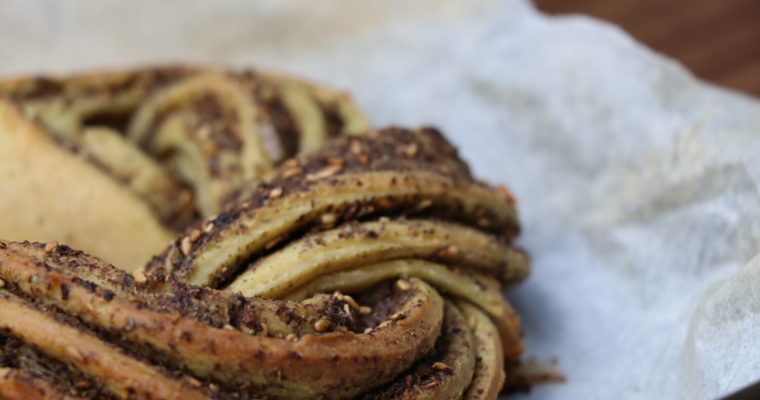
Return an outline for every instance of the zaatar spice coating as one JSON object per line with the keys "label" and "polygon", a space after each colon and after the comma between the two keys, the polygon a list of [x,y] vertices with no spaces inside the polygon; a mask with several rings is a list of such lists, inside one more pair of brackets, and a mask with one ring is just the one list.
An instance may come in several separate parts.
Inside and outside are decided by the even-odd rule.
{"label": "zaatar spice coating", "polygon": [[[2,397],[5,385],[11,386],[12,382],[18,380],[14,386],[25,383],[30,392],[44,392],[39,398],[44,399],[52,398],[65,399],[67,394],[74,398],[78,398],[110,400],[116,398],[101,390],[94,382],[58,360],[52,358],[34,348],[11,336],[0,334],[0,376],[9,380],[0,384],[0,397]],[[6,393],[7,398],[13,396]]]}
{"label": "zaatar spice coating", "polygon": [[[468,168],[438,131],[428,128],[413,130],[390,128],[359,136],[337,138],[313,153],[284,162],[272,181],[254,187],[230,210],[191,229],[145,268],[146,279],[159,285],[168,282],[214,287],[248,296],[303,299],[321,292],[345,291],[373,304],[365,313],[348,310],[346,316],[365,320],[365,334],[407,317],[404,313],[384,312],[384,301],[362,296],[388,279],[402,278],[394,287],[402,293],[410,288],[409,276],[425,280],[447,295],[465,298],[489,313],[489,323],[482,322],[481,315],[469,312],[487,334],[477,334],[480,351],[471,341],[467,351],[445,360],[430,358],[429,370],[441,372],[466,362],[474,352],[497,350],[510,361],[519,358],[523,349],[518,316],[501,295],[502,285],[518,284],[529,272],[527,256],[510,243],[519,230],[514,209],[515,200],[502,188],[492,188],[473,179]],[[492,354],[487,363],[476,364],[479,376],[457,375],[457,385],[433,379],[401,385],[414,391],[377,389],[390,398],[414,395],[432,398],[460,398],[473,381],[481,387],[470,392],[471,398],[494,398],[504,379]],[[318,333],[333,327],[329,320],[317,320],[312,328]],[[399,385],[400,376],[390,385]]]}
{"label": "zaatar spice coating", "polygon": [[[343,222],[370,218],[407,216],[417,218],[436,217],[463,223],[494,234],[506,243],[517,234],[519,228],[514,207],[493,189],[472,179],[465,164],[458,159],[456,151],[433,129],[408,130],[392,128],[364,135],[339,138],[314,154],[306,156],[303,161],[293,160],[283,163],[275,179],[253,189],[253,193],[233,209],[195,227],[204,233],[183,252],[182,239],[148,264],[145,272],[159,280],[168,272],[176,279],[193,284],[218,286],[225,283],[248,264],[300,235],[327,229]],[[527,270],[525,260],[504,266],[506,273],[499,278],[513,283],[523,279]],[[346,156],[339,161],[339,152],[356,147],[359,141],[363,149],[361,155],[366,156],[366,162]],[[412,157],[393,163],[400,151],[413,145],[418,149]],[[297,175],[284,177],[284,172],[295,169],[299,171]],[[213,225],[207,233],[202,227]],[[319,175],[326,169],[332,173]],[[330,216],[326,225],[324,216]],[[441,173],[442,165],[448,167]]]}
{"label": "zaatar spice coating", "polygon": [[[279,251],[259,259],[229,285],[228,289],[248,295],[278,298],[321,275],[389,260],[411,258],[434,260],[442,264],[457,265],[469,268],[494,277],[503,282],[520,280],[528,274],[527,261],[523,253],[476,230],[459,225],[432,220],[393,220],[386,222],[348,223],[332,230],[308,235],[301,239],[290,243]],[[455,254],[449,254],[444,251],[453,243],[464,250]]]}
{"label": "zaatar spice coating", "polygon": [[406,371],[404,379],[399,379],[375,392],[360,397],[364,400],[412,399],[460,399],[472,380],[476,361],[475,344],[472,333],[461,311],[454,304],[446,302],[445,316],[441,334],[432,353],[420,359],[410,370]]}
{"label": "zaatar spice coating", "polygon": [[[514,196],[508,189],[479,182],[440,132],[432,128],[405,129],[394,127],[365,133],[367,123],[344,95],[280,76],[263,73],[187,69],[135,85],[129,78],[104,79],[115,95],[99,100],[81,86],[100,87],[97,81],[32,81],[0,89],[50,132],[62,147],[80,155],[130,188],[182,234],[143,268],[129,273],[60,243],[0,242],[0,373],[0,393],[11,399],[22,398],[21,391],[36,387],[51,397],[166,399],[495,399],[504,381],[504,359],[512,366],[523,352],[519,318],[501,294],[503,288],[520,282],[530,273],[528,256],[512,243],[519,232]],[[74,92],[63,114],[49,105]],[[170,208],[164,207],[173,197],[186,199]],[[127,155],[141,161],[130,165]]]}
{"label": "zaatar spice coating", "polygon": [[457,300],[456,304],[467,321],[467,325],[473,334],[476,358],[476,362],[473,379],[466,392],[464,398],[471,400],[493,399],[498,395],[505,381],[504,360],[501,356],[502,352],[502,343],[499,339],[499,332],[488,317],[477,307],[466,301]]}
{"label": "zaatar spice coating", "polygon": [[[265,179],[283,158],[294,155],[301,150],[302,144],[312,146],[315,139],[306,135],[321,137],[316,141],[321,144],[328,136],[306,129],[304,121],[295,121],[296,117],[313,119],[310,125],[319,124],[324,125],[322,114],[303,114],[300,108],[311,106],[306,103],[289,103],[284,100],[295,90],[300,90],[304,101],[316,104],[317,98],[307,96],[309,88],[290,85],[285,87],[263,75],[250,71],[227,73],[207,71],[195,75],[160,90],[145,100],[132,119],[127,134],[130,139],[140,144],[154,157],[163,161],[167,167],[193,186],[199,198],[198,203],[201,214],[207,216],[217,213],[221,203],[246,181]],[[305,132],[299,132],[303,125]]]}
{"label": "zaatar spice coating", "polygon": [[[366,122],[347,97],[299,80],[258,73],[252,70],[232,71],[168,66],[127,71],[105,72],[63,77],[34,77],[0,81],[0,98],[14,104],[30,122],[39,126],[63,148],[85,159],[95,168],[112,177],[151,207],[159,221],[168,228],[180,231],[198,218],[215,214],[224,199],[247,180],[265,178],[270,170],[283,158],[295,155],[305,147],[311,149],[328,139],[328,119],[338,118],[342,125],[367,128]],[[210,74],[220,78],[177,98],[171,98],[171,105],[159,101],[168,92],[181,92],[199,78]],[[222,87],[226,81],[247,100],[235,103],[218,97],[229,93]],[[154,138],[167,121],[173,121],[159,146],[145,142],[145,136]],[[243,145],[251,141],[264,143],[261,151],[247,151]],[[243,141],[245,135],[251,136],[251,140]],[[247,115],[248,121],[239,120]]]}
{"label": "zaatar spice coating", "polygon": [[[158,311],[162,307],[138,301],[57,269],[40,256],[38,244],[3,243],[0,253],[0,275],[9,284],[5,289],[25,295],[34,293],[39,304],[57,308],[61,312],[74,317],[107,340],[101,346],[119,345],[130,354],[138,354],[141,367],[128,367],[120,373],[140,375],[138,368],[149,368],[144,363],[155,363],[190,373],[200,381],[215,381],[222,388],[249,383],[252,393],[267,395],[277,398],[311,398],[322,395],[332,398],[347,398],[391,379],[414,362],[417,356],[431,348],[438,334],[442,318],[442,303],[436,292],[420,281],[414,281],[412,291],[399,292],[400,298],[391,301],[393,314],[404,314],[404,319],[390,320],[374,328],[371,334],[357,333],[339,326],[320,335],[306,334],[293,341],[279,335],[271,336],[256,332],[214,328],[190,316],[170,311]],[[105,383],[109,378],[100,374],[109,371],[101,363],[95,372],[86,369],[86,356],[77,368]],[[22,324],[0,318],[0,324],[6,323],[15,336],[34,335],[26,330]],[[36,338],[33,344],[56,357],[59,344]],[[82,331],[82,341],[82,346],[90,348],[97,336]],[[339,310],[345,310],[347,303],[353,318],[362,318],[360,313],[346,301]],[[66,300],[61,299],[60,283],[65,283],[69,294]],[[89,265],[92,270],[114,268],[101,263]],[[157,372],[149,382],[159,379],[172,379]],[[22,302],[14,307],[38,307]],[[277,370],[289,371],[274,379]],[[329,312],[324,312],[322,318],[330,318]],[[376,313],[381,316],[382,308],[378,307]],[[126,353],[116,352],[111,357]],[[409,337],[401,339],[406,331]]]}

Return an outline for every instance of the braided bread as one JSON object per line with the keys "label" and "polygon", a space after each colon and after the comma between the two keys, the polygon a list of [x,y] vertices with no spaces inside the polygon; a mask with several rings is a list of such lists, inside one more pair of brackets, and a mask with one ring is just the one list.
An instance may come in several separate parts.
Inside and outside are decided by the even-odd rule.
{"label": "braided bread", "polygon": [[[179,69],[141,85],[131,82],[122,89],[123,97],[144,96],[128,127],[91,128],[72,125],[55,133],[58,146],[77,140],[73,152],[100,166],[110,162],[176,182],[157,185],[168,191],[152,200],[140,195],[140,189],[127,184],[167,232],[183,231],[141,268],[129,272],[66,245],[0,241],[0,398],[272,399],[495,399],[504,383],[504,360],[513,365],[523,352],[518,316],[502,295],[502,289],[519,283],[530,273],[527,255],[511,243],[520,231],[513,197],[505,187],[494,188],[475,180],[455,150],[437,130],[389,128],[358,135],[364,122],[354,107],[321,88],[309,87],[289,100],[293,105],[310,98],[332,110],[319,121],[342,119],[341,129],[322,129],[314,138],[287,145],[284,123],[274,130],[278,145],[264,145],[267,135],[246,115],[251,97],[235,94],[253,75]],[[95,131],[137,150],[145,164],[122,163],[108,145],[81,144]],[[27,106],[35,116],[48,131],[71,115],[49,104]],[[307,87],[291,79],[267,76],[267,84],[276,87]],[[259,129],[250,136],[253,146],[227,135]],[[204,117],[225,115],[218,120],[235,126],[203,122]],[[180,194],[190,189],[189,203],[175,204],[167,200],[188,198]],[[309,129],[308,117],[299,117],[301,134]],[[27,93],[16,87],[5,86],[6,93]],[[112,243],[129,249],[131,243]]]}
{"label": "braided bread", "polygon": [[[238,188],[267,178],[282,160],[314,149],[331,137],[346,133],[356,133],[367,129],[366,120],[345,95],[308,83],[281,76],[256,72],[167,67],[124,72],[100,73],[57,79],[41,78],[12,80],[0,83],[0,174],[10,194],[0,200],[0,210],[9,216],[0,229],[0,236],[66,241],[130,270],[141,265],[191,222],[218,213],[227,204],[233,203]],[[129,251],[121,251],[112,244],[129,241]],[[89,207],[90,200],[97,201],[98,207]]]}

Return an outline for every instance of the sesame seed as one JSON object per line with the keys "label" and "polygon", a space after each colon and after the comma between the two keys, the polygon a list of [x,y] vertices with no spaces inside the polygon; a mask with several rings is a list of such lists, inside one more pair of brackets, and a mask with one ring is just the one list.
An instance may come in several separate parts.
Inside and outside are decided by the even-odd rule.
{"label": "sesame seed", "polygon": [[44,248],[45,253],[49,253],[53,251],[59,246],[58,242],[54,241],[46,244]]}
{"label": "sesame seed", "polygon": [[442,362],[436,362],[431,366],[435,369],[440,370],[445,370],[449,369],[449,366],[446,364]]}
{"label": "sesame seed", "polygon": [[330,328],[331,324],[330,322],[324,319],[320,319],[314,323],[314,327],[315,331],[319,332],[323,332]]}
{"label": "sesame seed", "polygon": [[475,316],[470,316],[468,319],[468,325],[471,329],[475,329],[477,325],[477,320]]}
{"label": "sesame seed", "polygon": [[190,237],[184,237],[181,241],[181,245],[180,249],[182,253],[186,256],[187,256],[191,253],[192,247],[192,243],[190,239]]}
{"label": "sesame seed", "polygon": [[144,271],[140,269],[135,271],[131,274],[133,278],[136,283],[141,284],[147,282],[147,277],[144,272]]}
{"label": "sesame seed", "polygon": [[201,234],[201,231],[197,229],[195,229],[191,232],[190,236],[190,240],[193,242],[195,242],[200,238]]}
{"label": "sesame seed", "polygon": [[296,176],[302,173],[302,169],[299,167],[294,167],[292,168],[288,168],[282,171],[281,176],[286,179]]}
{"label": "sesame seed", "polygon": [[298,338],[296,334],[292,333],[290,333],[286,335],[285,339],[290,342],[295,342],[297,339]]}
{"label": "sesame seed", "polygon": [[458,255],[459,253],[459,248],[453,245],[449,245],[438,251],[438,256],[441,257],[454,257]]}
{"label": "sesame seed", "polygon": [[230,324],[225,324],[223,327],[224,330],[235,331],[236,329],[235,327]]}
{"label": "sesame seed", "polygon": [[360,306],[359,309],[360,314],[367,315],[371,313],[372,312],[372,308],[367,306]]}
{"label": "sesame seed", "polygon": [[330,226],[336,222],[337,218],[335,214],[327,213],[328,214],[323,214],[320,218],[322,224],[326,226]]}
{"label": "sesame seed", "polygon": [[359,155],[363,153],[364,149],[362,143],[357,140],[355,140],[350,142],[350,152],[355,155]]}
{"label": "sesame seed", "polygon": [[314,174],[310,174],[305,178],[308,180],[313,180],[322,179],[334,175],[342,169],[342,165],[329,165],[324,167],[315,173]]}
{"label": "sesame seed", "polygon": [[1,279],[0,280],[0,288],[4,287],[5,285],[5,281]]}
{"label": "sesame seed", "polygon": [[204,230],[207,233],[209,233],[213,231],[215,226],[213,222],[209,222],[209,223],[205,225]]}
{"label": "sesame seed", "polygon": [[412,157],[416,155],[419,149],[417,143],[413,143],[409,145],[404,149],[404,154],[409,157]]}
{"label": "sesame seed", "polygon": [[188,383],[192,386],[196,388],[200,388],[202,384],[201,383],[201,382],[193,377],[189,376],[186,376],[185,378]]}
{"label": "sesame seed", "polygon": [[401,290],[405,290],[404,291],[411,289],[411,286],[410,282],[407,281],[402,279],[400,279],[396,282],[396,286]]}
{"label": "sesame seed", "polygon": [[359,308],[359,304],[350,296],[341,294],[340,292],[336,292],[334,295],[337,299],[345,302],[355,308]]}
{"label": "sesame seed", "polygon": [[417,208],[419,210],[423,210],[429,207],[433,204],[433,201],[430,199],[426,199],[419,202]]}
{"label": "sesame seed", "polygon": [[269,194],[269,198],[274,199],[276,199],[282,196],[283,192],[283,189],[279,187],[272,189]]}

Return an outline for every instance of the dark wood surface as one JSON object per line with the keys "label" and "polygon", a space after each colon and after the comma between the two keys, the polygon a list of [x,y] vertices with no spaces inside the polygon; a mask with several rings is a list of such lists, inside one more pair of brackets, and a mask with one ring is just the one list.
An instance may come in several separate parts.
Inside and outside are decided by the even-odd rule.
{"label": "dark wood surface", "polygon": [[698,76],[723,86],[739,90],[760,97],[760,0],[533,0],[539,9],[549,14],[582,13],[613,22],[653,49],[678,59]]}

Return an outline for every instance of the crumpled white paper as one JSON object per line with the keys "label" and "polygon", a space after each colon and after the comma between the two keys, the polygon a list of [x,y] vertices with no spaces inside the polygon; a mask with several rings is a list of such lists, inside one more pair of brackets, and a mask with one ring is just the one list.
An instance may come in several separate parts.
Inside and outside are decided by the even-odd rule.
{"label": "crumpled white paper", "polygon": [[760,378],[760,258],[751,261],[760,248],[760,106],[755,100],[698,82],[680,66],[644,48],[614,26],[580,16],[552,18],[538,14],[526,1],[461,2],[454,0],[394,1],[137,1],[123,2],[10,0],[0,4],[0,73],[60,72],[107,66],[120,66],[175,61],[278,68],[350,89],[376,125],[431,123],[445,130],[480,177],[510,185],[518,196],[525,230],[520,243],[532,253],[534,273],[525,284],[507,294],[523,316],[528,358],[556,361],[568,376],[568,383],[538,388],[528,398],[541,399],[707,399],[726,394]]}

